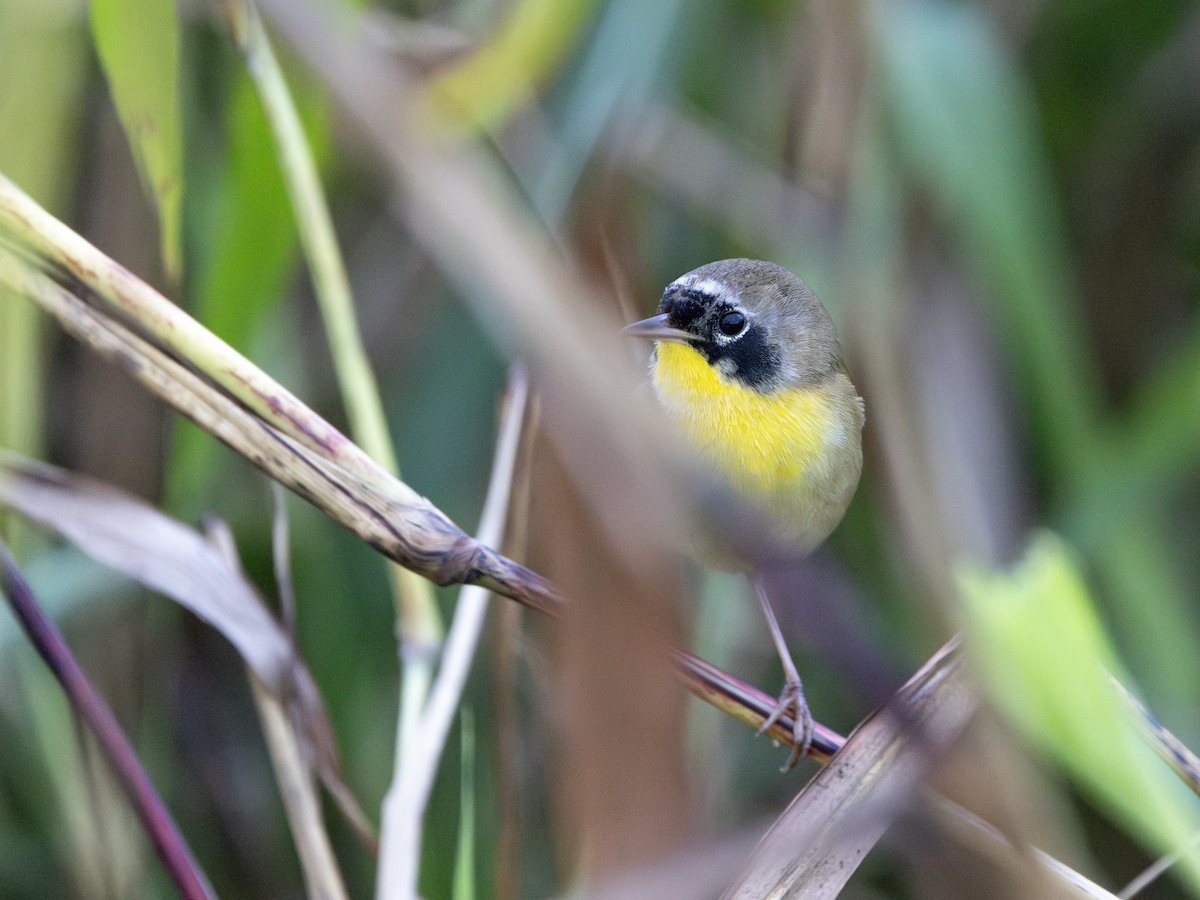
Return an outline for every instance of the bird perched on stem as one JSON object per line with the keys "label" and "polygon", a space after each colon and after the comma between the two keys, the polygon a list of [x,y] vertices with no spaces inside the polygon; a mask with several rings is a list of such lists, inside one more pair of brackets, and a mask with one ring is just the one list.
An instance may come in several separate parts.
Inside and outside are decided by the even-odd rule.
{"label": "bird perched on stem", "polygon": [[[833,324],[817,296],[796,275],[773,263],[744,258],[712,262],[680,277],[665,289],[657,315],[625,327],[625,333],[657,342],[651,365],[654,390],[668,417],[686,436],[702,461],[726,479],[739,497],[766,513],[779,542],[805,555],[826,539],[842,518],[860,479],[864,405],[845,369]],[[814,724],[800,681],[759,574],[749,573],[784,669],[785,683],[777,704],[759,732],[767,730],[785,711],[794,711],[794,746],[785,771],[808,751]],[[744,568],[748,565],[717,559],[718,566]]]}

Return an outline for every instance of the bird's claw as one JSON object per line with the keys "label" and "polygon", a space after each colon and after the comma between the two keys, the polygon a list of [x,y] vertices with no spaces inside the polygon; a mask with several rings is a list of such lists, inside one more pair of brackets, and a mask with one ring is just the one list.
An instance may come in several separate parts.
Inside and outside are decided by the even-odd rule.
{"label": "bird's claw", "polygon": [[787,679],[776,704],[769,715],[758,730],[759,735],[765,733],[787,712],[793,712],[793,736],[792,749],[781,771],[786,773],[796,766],[798,761],[809,752],[812,744],[814,729],[814,721],[806,700],[802,685],[798,680]]}

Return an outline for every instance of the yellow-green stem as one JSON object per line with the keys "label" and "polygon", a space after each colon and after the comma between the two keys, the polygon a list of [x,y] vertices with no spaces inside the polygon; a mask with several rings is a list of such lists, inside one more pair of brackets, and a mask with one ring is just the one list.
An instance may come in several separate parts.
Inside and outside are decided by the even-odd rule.
{"label": "yellow-green stem", "polygon": [[[369,363],[355,316],[350,286],[317,169],[286,81],[254,5],[240,0],[228,0],[223,5],[233,33],[258,92],[275,139],[285,183],[295,209],[300,239],[311,270],[315,292],[330,344],[331,352],[354,439],[378,462],[394,474],[399,472],[375,377]],[[415,686],[428,685],[429,675],[420,676],[418,670],[428,666],[433,651],[442,639],[443,627],[429,582],[404,568],[390,566],[390,581],[397,608],[397,621],[405,679]],[[399,731],[402,738],[408,736],[424,702],[424,692],[405,687]]]}

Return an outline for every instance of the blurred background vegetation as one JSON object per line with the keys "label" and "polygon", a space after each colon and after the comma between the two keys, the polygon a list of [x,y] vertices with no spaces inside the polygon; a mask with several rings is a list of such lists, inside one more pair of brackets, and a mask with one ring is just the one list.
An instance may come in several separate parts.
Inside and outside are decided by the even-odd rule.
{"label": "blurred background vegetation", "polygon": [[[800,273],[831,308],[867,411],[865,478],[846,520],[780,610],[819,721],[846,733],[956,629],[977,623],[960,602],[959,565],[1001,570],[1021,558],[1038,526],[1062,535],[1128,674],[1154,712],[1190,746],[1200,746],[1200,309],[1200,5],[1172,0],[953,2],[949,0],[550,0],[394,2],[361,8],[371,39],[448,108],[459,139],[480,147],[514,212],[537,224],[612,321],[647,315],[667,282],[706,261],[735,255],[772,259]],[[742,582],[728,575],[597,576],[596,514],[552,448],[533,449],[521,558],[563,582],[605,583],[583,629],[559,633],[500,608],[467,693],[477,733],[471,758],[478,896],[546,896],[703,847],[745,847],[799,789],[812,764],[781,777],[782,753],[715,711],[685,702],[671,683],[640,683],[638,661],[663,645],[682,643],[770,691],[779,677],[768,640]],[[148,280],[337,424],[346,422],[265,115],[213,2],[131,3],[158,12],[138,84],[178,87],[153,103],[178,104],[177,137],[160,136],[166,161],[136,164],[82,2],[0,0],[0,171],[127,268]],[[237,654],[201,624],[9,518],[5,534],[125,726],[222,897],[291,897],[303,888]],[[497,395],[521,344],[479,297],[491,288],[431,240],[360,134],[361,129],[282,39],[277,44],[320,168],[404,479],[470,531],[480,512],[492,450]],[[0,444],[119,484],[189,521],[211,512],[230,521],[248,569],[270,594],[270,497],[264,477],[68,339],[21,298],[0,295]],[[0,614],[0,894],[6,897],[170,895],[170,888],[118,800],[101,790],[54,685],[5,612]],[[291,502],[298,641],[329,704],[348,782],[373,812],[390,781],[398,690],[393,611],[382,561],[305,504]],[[1155,858],[1155,848],[1087,786],[994,724],[954,775],[962,794],[1021,835],[1116,890]],[[852,883],[857,896],[950,897],[981,890],[971,862],[948,852],[933,859],[901,834],[884,843]],[[460,814],[459,741],[454,737],[428,813],[422,892],[450,897]],[[352,896],[372,892],[374,861],[330,816]],[[1169,876],[1141,896],[1184,896]]]}

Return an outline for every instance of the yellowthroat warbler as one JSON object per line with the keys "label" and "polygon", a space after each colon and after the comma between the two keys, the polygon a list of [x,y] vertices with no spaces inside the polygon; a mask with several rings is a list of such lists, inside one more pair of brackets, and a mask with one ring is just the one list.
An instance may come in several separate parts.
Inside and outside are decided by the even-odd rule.
{"label": "yellowthroat warbler", "polygon": [[[768,514],[781,539],[806,554],[823,541],[842,518],[860,478],[864,406],[842,363],[835,328],[818,298],[799,277],[773,263],[742,258],[712,262],[680,277],[665,289],[657,315],[626,327],[625,333],[656,341],[651,375],[659,402],[706,462],[727,480],[739,495]],[[794,710],[795,744],[785,769],[791,768],[811,744],[813,722],[799,678],[760,577],[751,578],[785,671],[785,685],[763,731],[789,709]]]}

